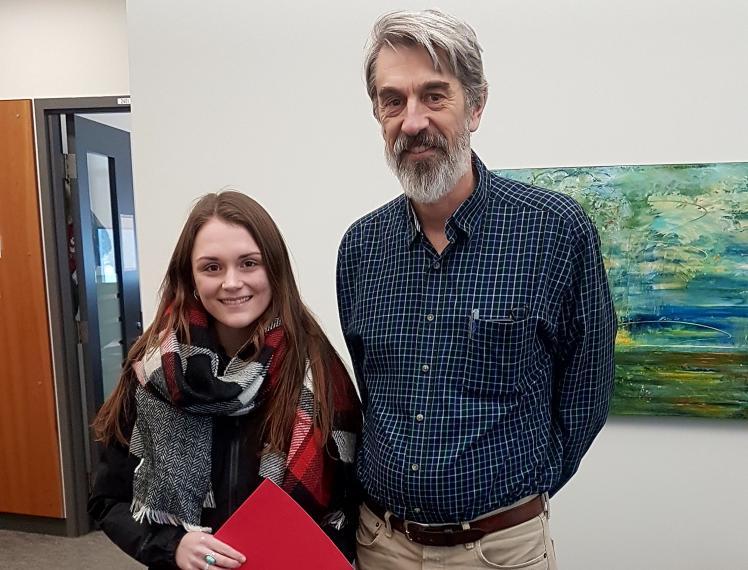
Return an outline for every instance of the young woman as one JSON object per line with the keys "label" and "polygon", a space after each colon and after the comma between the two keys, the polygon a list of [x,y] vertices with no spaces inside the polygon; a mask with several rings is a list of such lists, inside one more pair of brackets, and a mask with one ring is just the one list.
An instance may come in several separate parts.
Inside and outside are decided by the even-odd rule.
{"label": "young woman", "polygon": [[353,558],[356,508],[353,490],[353,456],[362,418],[355,390],[340,359],[300,297],[282,235],[266,211],[253,200],[237,191],[205,195],[194,207],[182,231],[166,272],[154,321],[129,352],[118,387],[99,412],[93,426],[103,449],[88,509],[107,535],[123,550],[150,568],[236,568],[253,554],[238,552],[211,535],[266,477],[284,488],[318,523],[349,558]]}

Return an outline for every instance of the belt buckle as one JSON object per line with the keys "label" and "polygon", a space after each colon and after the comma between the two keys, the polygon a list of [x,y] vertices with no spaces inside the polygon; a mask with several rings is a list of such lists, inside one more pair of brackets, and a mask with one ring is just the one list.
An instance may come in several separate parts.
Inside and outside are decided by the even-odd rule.
{"label": "belt buckle", "polygon": [[[430,545],[434,545],[433,542],[428,542],[427,537],[433,540],[433,536],[441,534],[446,535],[454,535],[456,531],[451,528],[443,528],[449,525],[445,525],[441,528],[432,529],[429,527],[413,521],[403,520],[403,529],[407,539],[411,542],[418,542],[421,544]],[[412,525],[416,527],[420,527],[421,531],[423,534],[423,540],[427,540],[426,542],[420,542],[415,540],[410,532],[409,525]]]}
{"label": "belt buckle", "polygon": [[409,529],[409,524],[418,524],[413,522],[405,519],[403,521],[403,525],[406,537],[410,542],[414,542],[414,540],[411,535]]}
{"label": "belt buckle", "polygon": [[421,527],[422,531],[423,532],[428,534],[430,532],[429,529],[420,523],[403,519],[403,526],[404,532],[407,538],[411,542],[416,542],[410,532],[409,525],[413,525],[416,527]]}

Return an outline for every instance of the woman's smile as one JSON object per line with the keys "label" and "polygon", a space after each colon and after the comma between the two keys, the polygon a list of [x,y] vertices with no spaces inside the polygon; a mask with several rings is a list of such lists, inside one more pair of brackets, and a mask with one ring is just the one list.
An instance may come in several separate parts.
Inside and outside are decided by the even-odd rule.
{"label": "woman's smile", "polygon": [[254,297],[251,295],[247,295],[247,296],[218,299],[223,304],[229,306],[240,306],[250,301]]}

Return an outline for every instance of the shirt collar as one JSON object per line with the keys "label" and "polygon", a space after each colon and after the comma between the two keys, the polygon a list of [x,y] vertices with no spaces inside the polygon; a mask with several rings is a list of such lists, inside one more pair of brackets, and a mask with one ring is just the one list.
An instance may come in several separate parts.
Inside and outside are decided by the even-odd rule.
{"label": "shirt collar", "polygon": [[460,230],[469,238],[479,229],[489,192],[488,189],[489,178],[487,168],[477,155],[473,151],[472,156],[472,165],[476,179],[476,186],[470,196],[460,205],[449,219],[446,225],[454,224],[455,227]]}
{"label": "shirt collar", "polygon": [[[476,185],[473,192],[468,197],[455,211],[447,221],[447,233],[449,237],[451,227],[463,234],[469,239],[473,234],[479,228],[488,194],[488,171],[485,165],[473,151],[471,157],[472,165],[476,178]],[[422,235],[420,223],[410,200],[405,197],[404,204],[405,236],[409,245]]]}
{"label": "shirt collar", "polygon": [[412,245],[422,234],[420,223],[410,200],[406,197],[404,201],[405,219],[404,217],[406,231],[404,232],[408,245]]}

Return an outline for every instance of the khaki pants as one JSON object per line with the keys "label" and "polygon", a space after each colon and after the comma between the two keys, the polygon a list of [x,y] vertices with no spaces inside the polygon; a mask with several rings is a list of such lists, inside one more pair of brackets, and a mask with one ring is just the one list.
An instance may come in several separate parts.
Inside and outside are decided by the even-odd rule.
{"label": "khaki pants", "polygon": [[366,505],[360,507],[360,520],[356,536],[357,542],[356,570],[425,570],[462,569],[466,570],[492,568],[496,569],[557,570],[555,555],[549,531],[548,516],[544,513],[522,524],[487,535],[477,542],[447,547],[425,546],[409,541],[405,535],[388,527],[385,521],[374,515]]}

